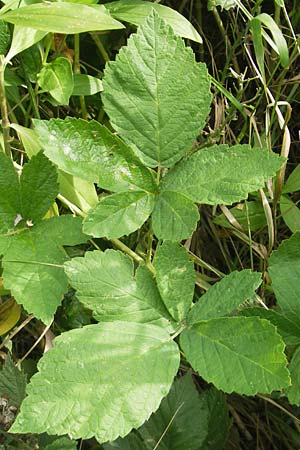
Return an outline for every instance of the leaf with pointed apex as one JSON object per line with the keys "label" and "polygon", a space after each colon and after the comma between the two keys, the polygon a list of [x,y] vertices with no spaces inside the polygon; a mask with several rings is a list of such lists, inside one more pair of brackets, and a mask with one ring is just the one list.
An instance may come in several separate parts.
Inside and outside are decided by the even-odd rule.
{"label": "leaf with pointed apex", "polygon": [[63,57],[59,57],[49,63],[45,64],[42,69],[38,76],[38,81],[40,86],[43,91],[49,92],[56,102],[61,105],[68,105],[70,97],[73,91],[74,85],[73,75],[71,62],[67,58]]}
{"label": "leaf with pointed apex", "polygon": [[81,232],[81,219],[70,216],[61,216],[39,222],[36,226],[6,237],[6,246],[2,260],[4,284],[6,288],[10,289],[17,302],[23,304],[26,310],[48,325],[52,320],[56,310],[60,303],[68,285],[67,278],[61,265],[66,261],[67,257],[61,245],[74,245],[85,242],[88,237]]}
{"label": "leaf with pointed apex", "polygon": [[160,4],[142,0],[119,0],[117,1],[110,2],[105,5],[113,17],[119,20],[125,21],[137,25],[141,25],[150,13],[153,8],[173,29],[176,34],[180,36],[194,41],[199,43],[203,43],[201,37],[191,23],[183,16],[175,10],[166,6]]}
{"label": "leaf with pointed apex", "polygon": [[158,239],[161,239],[173,241],[180,241],[191,236],[195,230],[200,217],[197,206],[189,199],[180,193],[174,192],[168,192],[166,191],[159,194],[155,203],[152,218],[152,224],[154,233]]}
{"label": "leaf with pointed apex", "polygon": [[7,157],[2,153],[0,151],[0,231],[6,231],[14,226],[14,221],[17,214],[21,212],[20,195],[20,188],[17,174],[12,163],[11,159]]}
{"label": "leaf with pointed apex", "polygon": [[149,270],[140,266],[134,278],[134,268],[132,260],[127,256],[118,251],[112,250],[106,250],[105,252],[95,251],[86,253],[84,258],[74,258],[65,264],[65,270],[71,284],[77,291],[76,295],[80,302],[93,311],[95,318],[100,321],[111,321],[120,320],[134,322],[151,323],[168,328],[170,316],[164,306],[159,294],[154,280]]}
{"label": "leaf with pointed apex", "polygon": [[97,7],[92,7],[78,3],[59,2],[55,3],[48,2],[44,2],[21,7],[1,15],[1,19],[10,23],[48,32],[71,34],[75,34],[88,31],[96,31],[116,29],[125,28],[121,23],[111,17],[103,5],[97,5]]}
{"label": "leaf with pointed apex", "polygon": [[154,195],[141,191],[135,191],[131,192],[122,192],[103,197],[94,208],[90,210],[84,221],[83,228],[86,233],[95,237],[105,237],[109,239],[119,238],[119,237],[130,234],[140,228],[148,218],[153,209],[154,201]]}
{"label": "leaf with pointed apex", "polygon": [[300,405],[300,347],[298,347],[294,353],[290,363],[289,365],[289,369],[291,376],[291,385],[286,391],[287,396],[290,403],[294,405]]}
{"label": "leaf with pointed apex", "polygon": [[194,293],[195,279],[194,265],[189,259],[186,249],[175,243],[165,242],[155,250],[154,266],[156,270],[156,277],[157,285],[163,301],[166,307],[174,319],[179,322],[185,318],[192,304],[193,297]]}
{"label": "leaf with pointed apex", "polygon": [[41,144],[48,158],[62,170],[70,174],[97,184],[104,189],[116,192],[122,192],[130,190],[144,190],[150,192],[156,192],[156,184],[152,174],[140,161],[129,147],[102,125],[95,121],[88,122],[81,119],[68,117],[64,119],[53,119],[46,121],[34,120],[34,126]]}
{"label": "leaf with pointed apex", "polygon": [[33,223],[43,218],[54,201],[59,191],[59,187],[57,181],[57,172],[54,166],[44,154],[40,152],[30,160],[30,162],[24,165],[20,181],[21,197],[21,201],[22,207],[21,212],[23,219],[31,220]]}
{"label": "leaf with pointed apex", "polygon": [[[159,409],[150,418],[136,433],[132,432],[126,437],[104,445],[104,450],[153,450],[158,442],[160,450],[222,450],[225,441],[230,423],[224,394],[213,388],[207,390],[200,395],[193,382],[192,375],[188,374],[175,381],[167,397],[163,399]],[[208,443],[213,442],[214,448]]]}
{"label": "leaf with pointed apex", "polygon": [[273,287],[277,302],[285,316],[300,327],[300,304],[299,300],[300,296],[300,285],[299,281],[300,273],[300,232],[297,232],[290,238],[282,242],[278,249],[273,252],[269,260],[269,268],[268,270],[272,280],[272,287]]}
{"label": "leaf with pointed apex", "polygon": [[131,429],[141,426],[158,407],[163,397],[168,393],[179,366],[180,354],[177,346],[163,329],[154,325],[122,322],[117,322],[91,325],[65,333],[55,339],[54,347],[44,355],[38,366],[39,372],[33,376],[27,390],[28,395],[21,406],[21,412],[10,431],[14,433],[25,433],[30,432],[39,433],[46,432],[50,434],[68,434],[75,438],[87,439],[93,436],[101,443],[128,434]]}
{"label": "leaf with pointed apex", "polygon": [[274,390],[286,389],[290,384],[289,373],[286,367],[286,359],[284,353],[284,342],[274,326],[267,321],[256,317],[226,317],[200,322],[185,330],[180,337],[180,344],[186,357],[193,367],[206,381],[211,382],[219,389],[229,393],[234,391],[240,394],[253,395],[258,392],[265,393],[270,393]]}
{"label": "leaf with pointed apex", "polygon": [[288,197],[283,195],[280,198],[280,210],[282,218],[289,229],[294,233],[300,230],[300,210],[296,203]]}
{"label": "leaf with pointed apex", "polygon": [[239,272],[234,271],[212,286],[198,301],[194,306],[188,315],[187,319],[189,324],[193,324],[203,320],[225,316],[226,316],[232,312],[247,300],[252,298],[256,290],[260,285],[262,281],[260,273],[249,270],[243,270]]}
{"label": "leaf with pointed apex", "polygon": [[18,369],[11,358],[10,354],[8,354],[5,362],[4,366],[0,372],[0,397],[4,397],[8,399],[8,404],[17,407],[19,407],[25,397],[25,391],[27,379],[26,375],[22,371]]}
{"label": "leaf with pointed apex", "polygon": [[111,120],[112,125],[124,140],[134,147],[135,151],[146,165],[153,167],[159,165],[170,167],[182,158],[190,148],[204,125],[210,109],[211,97],[209,92],[210,84],[205,64],[197,63],[191,48],[186,48],[183,40],[174,34],[173,30],[153,10],[142,26],[129,38],[127,46],[122,48],[114,62],[110,62],[106,67],[103,82],[103,90],[102,97],[105,109]]}
{"label": "leaf with pointed apex", "polygon": [[214,145],[214,146],[200,150],[180,163],[165,176],[162,182],[161,191],[172,191],[181,193],[195,202],[213,205],[220,204],[231,204],[247,198],[248,194],[263,187],[265,181],[272,177],[280,168],[284,162],[284,158],[265,150],[251,147],[247,145],[237,145],[230,147],[226,145]]}

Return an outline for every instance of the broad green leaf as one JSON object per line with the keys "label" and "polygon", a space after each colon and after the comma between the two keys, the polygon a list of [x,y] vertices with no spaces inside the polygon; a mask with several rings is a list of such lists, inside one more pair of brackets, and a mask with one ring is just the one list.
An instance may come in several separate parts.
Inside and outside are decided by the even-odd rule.
{"label": "broad green leaf", "polygon": [[186,316],[192,304],[193,297],[194,293],[195,279],[194,265],[189,259],[186,249],[178,244],[165,241],[162,245],[157,247],[154,260],[154,266],[156,270],[156,277],[157,285],[163,301],[166,307],[174,319],[179,322],[186,318]]}
{"label": "broad green leaf", "polygon": [[100,321],[112,321],[121,320],[130,322],[153,323],[167,328],[169,324],[168,320],[170,317],[163,304],[152,276],[148,269],[142,267],[137,270],[136,277],[133,272],[134,267],[132,260],[127,256],[118,251],[112,250],[106,250],[104,253],[99,251],[87,252],[84,258],[74,258],[65,264],[65,271],[69,279],[71,285],[77,290],[76,295],[80,302],[93,311],[95,318]]}
{"label": "broad green leaf", "polygon": [[105,110],[109,116],[113,126],[123,139],[133,146],[136,152],[145,164],[152,167],[160,165],[169,167],[176,163],[189,150],[205,123],[210,108],[211,96],[209,91],[210,83],[205,64],[196,63],[194,55],[190,48],[186,48],[182,39],[176,36],[171,28],[153,11],[138,31],[129,38],[127,46],[121,49],[115,61],[108,64],[105,70],[103,81],[104,90],[102,96]]}
{"label": "broad green leaf", "polygon": [[172,191],[179,192],[196,202],[213,205],[218,204],[231,204],[247,198],[248,194],[263,187],[266,180],[275,175],[276,171],[282,166],[284,159],[275,154],[263,149],[253,148],[247,145],[237,145],[230,147],[226,145],[214,145],[214,146],[200,150],[179,164],[166,175],[162,182],[162,191]]}
{"label": "broad green leaf", "polygon": [[[112,443],[104,445],[104,450],[153,450],[159,442],[158,448],[162,450],[207,450],[209,448],[208,440],[214,440],[216,445],[216,440],[213,436],[223,434],[227,435],[227,429],[224,427],[229,427],[228,413],[225,401],[224,395],[213,388],[199,394],[195,386],[191,375],[188,374],[183,377],[176,380],[173,385],[168,395],[162,402],[159,408],[141,428],[122,439],[121,438]],[[211,429],[213,420],[212,413],[218,418],[218,428]],[[221,450],[222,447],[215,445],[212,450]],[[224,445],[224,435],[222,442]],[[136,443],[140,444],[139,448]]]}
{"label": "broad green leaf", "polygon": [[300,230],[300,210],[297,206],[289,197],[282,195],[280,198],[280,211],[283,219],[285,223],[288,227],[293,233]]}
{"label": "broad green leaf", "polygon": [[0,153],[0,232],[13,228],[15,219],[17,214],[21,212],[20,195],[20,185],[19,187],[18,177],[11,160],[2,153]]}
{"label": "broad green leaf", "polygon": [[300,234],[298,231],[290,238],[282,242],[278,249],[273,252],[269,260],[269,268],[268,270],[272,280],[272,287],[273,287],[277,302],[285,316],[300,327],[300,304],[299,300],[300,296],[300,285],[299,281],[300,273]]}
{"label": "broad green leaf", "polygon": [[63,57],[59,57],[44,66],[38,76],[38,82],[43,91],[49,92],[54,99],[61,105],[68,105],[70,97],[72,94],[74,86],[73,75],[71,63],[67,58]]}
{"label": "broad green leaf", "polygon": [[[242,204],[240,204],[230,209],[231,214],[232,214],[242,227],[246,230],[250,227],[250,231],[256,231],[266,226],[267,225],[265,213],[262,204],[256,201],[249,201]],[[232,228],[233,226],[228,220],[223,213],[214,218],[213,222],[218,225],[227,228]]]}
{"label": "broad green leaf", "polygon": [[97,8],[85,5],[62,2],[45,2],[28,5],[6,13],[1,15],[2,20],[18,25],[48,32],[70,34],[74,34],[89,31],[96,31],[117,29],[124,28],[122,24],[111,17],[103,5],[97,5]]}
{"label": "broad green leaf", "polygon": [[8,48],[10,44],[11,39],[11,35],[9,25],[1,20],[0,21],[0,54],[2,55],[6,54]]}
{"label": "broad green leaf", "polygon": [[23,218],[35,222],[42,219],[54,201],[59,191],[59,187],[57,181],[57,174],[56,169],[52,163],[45,156],[41,151],[38,155],[33,156],[29,163],[25,164],[23,168],[20,181],[21,201],[21,213]]}
{"label": "broad green leaf", "polygon": [[292,385],[286,390],[286,392],[289,402],[293,405],[300,405],[300,347],[298,347],[294,353],[290,363],[289,368],[291,376],[291,381]]}
{"label": "broad green leaf", "polygon": [[[21,309],[19,305],[17,304],[13,298],[3,301],[0,305],[0,336],[4,335],[5,334],[15,326],[19,320],[21,315]],[[0,295],[2,294],[1,292]]]}
{"label": "broad green leaf", "polygon": [[8,399],[8,404],[17,407],[19,407],[25,397],[25,393],[26,383],[27,378],[23,371],[19,370],[14,363],[9,353],[7,355],[4,366],[0,372],[0,397],[4,397]]}
{"label": "broad green leaf", "polygon": [[[87,213],[89,209],[97,204],[98,199],[94,184],[85,180],[73,176],[62,171],[58,170],[59,193],[76,206],[80,208],[83,212]],[[11,124],[11,128],[15,129],[24,147],[29,158],[30,158],[41,150],[41,145],[39,142],[37,134],[35,130],[24,127],[17,124]]]}
{"label": "broad green leaf", "polygon": [[58,437],[60,438],[54,440],[49,444],[45,447],[42,448],[45,450],[77,450],[77,445],[76,441],[70,439],[66,437]]}
{"label": "broad green leaf", "polygon": [[289,193],[293,193],[300,190],[300,164],[298,164],[293,171],[289,176],[286,182],[283,187],[282,192],[284,194]]}
{"label": "broad green leaf", "polygon": [[74,85],[72,93],[73,96],[84,96],[93,95],[103,90],[102,81],[98,78],[89,75],[81,74],[74,74],[73,79],[74,81]]}
{"label": "broad green leaf", "polygon": [[155,203],[152,218],[152,222],[153,230],[157,238],[172,241],[180,241],[191,236],[195,230],[200,217],[197,206],[189,199],[180,193],[174,192],[168,192],[166,191],[159,194]]}
{"label": "broad green leaf", "polygon": [[12,40],[10,48],[8,53],[5,59],[6,61],[10,61],[13,57],[32,46],[41,40],[46,36],[47,32],[38,30],[31,28],[15,25],[14,28]]}
{"label": "broad green leaf", "polygon": [[79,119],[69,117],[64,120],[58,119],[53,119],[46,121],[34,120],[35,129],[46,155],[63,171],[88,181],[98,183],[101,188],[116,192],[132,190],[143,190],[155,193],[156,187],[152,173],[146,168],[134,154],[132,150],[106,128],[94,120],[89,122]]}
{"label": "broad green leaf", "polygon": [[63,269],[62,265],[68,258],[61,245],[74,245],[85,242],[87,238],[81,231],[81,219],[70,216],[62,216],[40,222],[36,225],[14,235],[5,237],[6,246],[2,260],[4,286],[9,289],[18,302],[24,305],[25,309],[47,324],[51,322],[55,312],[62,299],[63,295],[67,289],[68,281]]}
{"label": "broad green leaf", "polygon": [[199,299],[190,312],[187,319],[191,325],[200,321],[219,317],[226,316],[231,313],[243,303],[247,300],[252,298],[256,289],[261,285],[261,273],[254,272],[247,270],[233,272],[225,277],[220,281],[216,283]]}
{"label": "broad green leaf", "polygon": [[180,344],[188,360],[201,377],[214,384],[217,388],[229,393],[234,391],[240,394],[253,395],[258,392],[267,393],[290,386],[289,373],[286,367],[286,359],[284,353],[284,344],[275,327],[267,321],[256,317],[225,317],[201,322],[184,331],[180,337]]}
{"label": "broad green leaf", "polygon": [[300,344],[300,322],[296,323],[291,320],[281,313],[273,309],[267,309],[260,307],[253,307],[249,308],[243,308],[239,314],[244,316],[249,317],[257,316],[263,319],[269,320],[277,329],[277,330],[283,338],[287,346],[288,345],[296,345]]}
{"label": "broad green leaf", "polygon": [[162,328],[154,325],[120,322],[91,325],[65,333],[55,339],[54,348],[48,351],[39,362],[39,372],[33,376],[27,390],[28,395],[21,407],[21,412],[10,431],[14,433],[25,433],[30,432],[39,433],[46,432],[50,434],[68,434],[75,438],[87,439],[93,436],[100,442],[113,440],[120,436],[125,436],[131,429],[141,426],[158,407],[163,397],[168,393],[179,366],[179,349]]}
{"label": "broad green leaf", "polygon": [[93,209],[89,211],[88,216],[85,218],[83,226],[84,232],[95,237],[105,237],[109,239],[116,238],[132,233],[141,227],[148,218],[153,209],[154,203],[154,196],[144,191],[135,191],[131,192],[123,192],[103,197]]}
{"label": "broad green leaf", "polygon": [[176,34],[180,36],[197,42],[202,44],[202,38],[193,26],[186,18],[176,11],[166,6],[141,0],[121,0],[110,2],[105,5],[113,17],[119,20],[129,22],[140,26],[153,9],[171,26]]}

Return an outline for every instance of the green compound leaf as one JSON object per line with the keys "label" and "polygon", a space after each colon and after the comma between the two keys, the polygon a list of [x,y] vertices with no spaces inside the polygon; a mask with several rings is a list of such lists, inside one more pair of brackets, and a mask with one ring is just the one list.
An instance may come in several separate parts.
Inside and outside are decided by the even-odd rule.
{"label": "green compound leaf", "polygon": [[252,148],[247,145],[237,145],[230,147],[226,145],[214,145],[214,146],[200,150],[179,164],[166,175],[162,182],[162,191],[173,191],[181,193],[195,202],[213,205],[220,204],[231,204],[247,198],[248,194],[263,187],[265,181],[275,175],[276,171],[280,169],[284,161],[283,158],[266,150]]}
{"label": "green compound leaf", "polygon": [[120,0],[118,1],[110,2],[105,5],[113,17],[119,20],[131,23],[137,25],[141,25],[153,9],[171,26],[176,34],[182,37],[193,40],[199,43],[202,43],[202,38],[192,25],[186,18],[176,11],[166,6],[141,0]]}
{"label": "green compound leaf", "polygon": [[53,162],[62,170],[70,174],[97,184],[104,189],[119,192],[131,190],[143,190],[151,192],[156,192],[156,185],[152,174],[140,161],[134,154],[132,150],[106,128],[95,121],[89,122],[79,119],[69,117],[64,120],[58,119],[53,119],[46,121],[34,120],[35,129],[46,155]]}
{"label": "green compound leaf", "polygon": [[235,271],[225,277],[220,281],[215,284],[199,299],[190,312],[187,319],[189,324],[193,324],[203,320],[205,320],[225,316],[229,314],[247,300],[252,298],[256,290],[260,285],[262,281],[261,277],[261,273],[255,272],[248,270],[244,270],[239,272]]}
{"label": "green compound leaf", "polygon": [[166,307],[174,319],[179,322],[185,318],[192,304],[193,297],[194,293],[195,279],[194,265],[189,259],[186,249],[175,243],[166,242],[157,248],[154,260],[154,266],[156,270],[156,280],[159,291]]}
{"label": "green compound leaf", "polygon": [[30,162],[24,165],[19,183],[18,177],[11,160],[1,153],[0,156],[0,231],[4,232],[17,226],[16,219],[19,223],[22,219],[34,222],[43,217],[54,201],[58,193],[57,173],[56,169],[46,157],[41,153],[34,156]]}
{"label": "green compound leaf", "polygon": [[95,318],[101,321],[113,321],[118,320],[131,322],[152,323],[168,328],[170,317],[161,299],[154,280],[150,272],[144,267],[140,267],[137,271],[136,276],[134,276],[134,268],[132,260],[127,256],[118,251],[112,250],[106,250],[105,252],[95,251],[86,253],[84,258],[75,258],[65,264],[65,270],[71,284],[77,291],[76,295],[81,303],[93,310]]}
{"label": "green compound leaf", "polygon": [[61,265],[68,259],[61,245],[74,245],[85,242],[87,238],[81,231],[81,219],[70,216],[62,216],[42,221],[33,227],[11,236],[6,236],[4,241],[6,246],[2,260],[4,284],[6,288],[10,289],[17,302],[23,304],[26,310],[48,325],[53,319],[54,314],[62,299],[63,295],[67,290],[68,283],[67,278]]}
{"label": "green compound leaf", "polygon": [[286,391],[287,396],[290,403],[294,405],[300,405],[300,347],[298,347],[293,355],[293,356],[289,365],[289,368],[291,376],[291,380],[292,384]]}
{"label": "green compound leaf", "polygon": [[118,238],[122,236],[130,234],[140,228],[148,218],[153,209],[154,203],[154,196],[145,192],[133,191],[135,192],[123,192],[107,196],[101,199],[97,205],[93,209],[89,211],[88,215],[84,221],[83,228],[84,232],[95,237],[105,237],[109,239]]}
{"label": "green compound leaf", "polygon": [[67,58],[63,57],[59,57],[44,66],[38,76],[38,81],[40,86],[44,91],[49,92],[54,99],[61,105],[68,105],[70,97],[72,94],[74,87],[73,75],[71,62]]}
{"label": "green compound leaf", "polygon": [[209,92],[210,84],[205,64],[196,63],[194,55],[190,48],[186,48],[183,40],[174,34],[173,30],[153,11],[138,31],[129,38],[127,46],[121,49],[115,61],[107,64],[103,80],[103,86],[104,90],[102,96],[105,110],[109,116],[113,126],[124,140],[131,144],[144,163],[151,167],[159,165],[170,167],[186,154],[204,125],[210,109],[211,96]]}
{"label": "green compound leaf", "polygon": [[297,327],[300,328],[300,304],[299,300],[300,296],[300,285],[299,281],[300,271],[300,233],[298,232],[287,240],[283,241],[277,250],[273,252],[269,260],[269,271],[272,281],[272,286],[279,306],[286,317],[296,324]]}
{"label": "green compound leaf", "polygon": [[[213,388],[199,394],[189,373],[183,377],[176,380],[173,385],[168,395],[162,402],[159,408],[142,427],[138,429],[136,433],[132,433],[122,439],[119,439],[112,443],[104,445],[104,450],[153,450],[158,442],[160,450],[207,450],[211,448],[214,450],[221,450],[220,443],[224,444],[225,439],[229,425],[228,411],[226,405],[224,394]],[[218,419],[218,428],[213,427],[213,413]],[[207,441],[212,440],[216,446],[210,447]],[[140,446],[135,446],[137,441]],[[218,446],[216,441],[220,441]]]}
{"label": "green compound leaf", "polygon": [[111,17],[103,5],[95,7],[91,7],[86,5],[63,2],[52,3],[50,2],[45,2],[30,5],[19,8],[1,15],[1,19],[10,23],[49,32],[68,34],[75,34],[88,31],[93,31],[108,30],[124,28],[122,24]]}
{"label": "green compound leaf", "polygon": [[229,393],[234,391],[240,394],[253,395],[258,392],[266,393],[285,388],[290,385],[289,373],[286,367],[286,359],[284,353],[284,344],[275,327],[267,321],[256,317],[225,317],[201,322],[184,331],[180,337],[180,344],[188,360],[192,366],[206,381],[211,382],[219,389]]}
{"label": "green compound leaf", "polygon": [[152,215],[152,224],[154,233],[158,239],[174,241],[180,241],[191,236],[195,230],[200,217],[197,206],[189,199],[180,193],[164,191],[160,193],[157,198]]}
{"label": "green compound leaf", "polygon": [[5,364],[0,373],[0,397],[3,398],[4,397],[8,399],[8,404],[14,406],[18,408],[21,404],[25,396],[25,392],[27,380],[27,376],[20,370],[16,367],[9,353],[6,358]]}
{"label": "green compound leaf", "polygon": [[180,357],[178,347],[161,327],[145,324],[115,322],[92,325],[65,333],[55,339],[54,348],[48,351],[39,362],[39,372],[33,376],[27,390],[28,395],[21,407],[21,412],[10,431],[14,433],[29,433],[68,434],[75,438],[87,439],[93,436],[101,443],[128,434],[131,429],[141,426],[158,407],[163,397],[168,393],[179,366]]}
{"label": "green compound leaf", "polygon": [[24,165],[22,172],[20,185],[22,209],[21,208],[23,218],[35,222],[43,218],[54,201],[59,191],[59,187],[57,181],[57,171],[53,164],[46,158],[44,154],[40,152],[35,156],[33,156],[30,162]]}

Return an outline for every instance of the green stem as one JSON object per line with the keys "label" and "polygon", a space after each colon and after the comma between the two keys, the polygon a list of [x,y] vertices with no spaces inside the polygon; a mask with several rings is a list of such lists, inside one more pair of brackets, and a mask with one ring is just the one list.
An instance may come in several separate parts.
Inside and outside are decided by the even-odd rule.
{"label": "green stem", "polygon": [[[79,74],[81,73],[80,68],[80,36],[81,35],[77,34],[74,37],[74,72],[75,74]],[[86,120],[88,115],[84,96],[81,95],[79,98],[81,109],[81,114],[83,119]]]}
{"label": "green stem", "polygon": [[99,51],[102,56],[103,60],[106,62],[110,61],[110,60],[109,56],[100,39],[97,33],[91,33],[91,35]]}
{"label": "green stem", "polygon": [[215,268],[208,263],[203,260],[191,252],[189,252],[189,258],[197,265],[214,273],[220,277],[222,277],[221,278],[225,276],[225,274]]}
{"label": "green stem", "polygon": [[4,152],[8,157],[12,158],[11,150],[10,145],[10,121],[9,123],[7,104],[5,90],[5,83],[4,74],[6,66],[3,55],[0,55],[0,103],[2,123],[3,138],[4,144]]}

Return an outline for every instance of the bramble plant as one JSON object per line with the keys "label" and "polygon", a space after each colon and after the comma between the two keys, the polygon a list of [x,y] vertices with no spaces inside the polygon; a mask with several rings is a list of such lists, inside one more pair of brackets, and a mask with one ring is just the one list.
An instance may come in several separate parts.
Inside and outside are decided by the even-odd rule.
{"label": "bramble plant", "polygon": [[[102,80],[74,72],[68,58],[60,56],[44,64],[35,80],[43,93],[49,95],[53,105],[66,105],[72,95],[78,95],[82,101],[87,92],[94,94],[100,91],[104,110],[110,122],[103,125],[98,121],[72,117],[33,120],[33,130],[14,123],[6,124],[2,109],[3,152],[0,156],[0,245],[3,285],[20,305],[49,329],[69,284],[76,292],[76,298],[93,316],[87,325],[58,333],[52,348],[42,356],[25,392],[24,374],[17,369],[10,358],[0,374],[0,385],[9,398],[13,389],[3,382],[10,372],[22,388],[12,403],[21,409],[8,433],[56,435],[46,450],[77,448],[74,440],[95,438],[107,450],[119,449],[146,450],[160,448],[176,450],[223,449],[230,424],[225,394],[235,393],[248,396],[279,391],[293,404],[300,404],[299,367],[299,346],[290,358],[289,349],[300,344],[299,268],[300,234],[296,233],[273,252],[269,260],[269,275],[279,308],[275,310],[259,307],[257,292],[266,275],[249,269],[233,270],[212,285],[195,270],[202,261],[185,246],[200,222],[199,205],[233,205],[259,190],[264,196],[264,187],[284,166],[286,159],[267,149],[243,144],[209,144],[198,147],[195,142],[205,125],[211,110],[211,78],[204,63],[196,62],[192,49],[186,46],[182,37],[202,41],[196,30],[177,13],[161,5],[133,0],[109,3],[104,6],[66,3],[39,3],[3,12],[2,21],[15,24],[13,40],[6,57],[2,59],[2,72],[10,59],[42,39],[49,32],[73,34],[102,29],[122,29],[120,19],[139,25],[113,61],[107,62]],[[25,165],[12,160],[8,128],[17,131],[28,157]],[[192,374],[213,385],[199,393],[193,380]],[[141,243],[132,246],[127,236],[137,232]],[[146,4],[140,21],[129,18]],[[33,27],[27,37],[18,41],[24,27]],[[64,207],[58,212],[56,197]]]}

